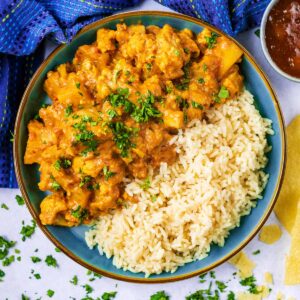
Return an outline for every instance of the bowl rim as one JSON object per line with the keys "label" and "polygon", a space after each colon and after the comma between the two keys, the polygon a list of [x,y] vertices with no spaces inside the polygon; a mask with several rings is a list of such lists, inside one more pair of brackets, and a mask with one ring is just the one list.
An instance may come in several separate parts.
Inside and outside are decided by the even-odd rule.
{"label": "bowl rim", "polygon": [[263,52],[265,57],[269,63],[277,73],[290,80],[296,82],[300,83],[300,78],[291,75],[285,72],[275,63],[270,54],[267,47],[266,42],[266,38],[265,33],[267,20],[270,13],[274,6],[277,4],[279,0],[272,0],[268,5],[264,13],[261,21],[260,30],[260,40]]}
{"label": "bowl rim", "polygon": [[178,275],[173,277],[157,278],[136,277],[118,274],[100,269],[85,261],[80,257],[76,255],[59,242],[51,233],[46,226],[41,224],[38,213],[36,213],[32,205],[26,190],[24,181],[21,175],[20,161],[18,156],[19,130],[24,108],[28,100],[32,89],[41,72],[58,51],[68,46],[68,44],[64,44],[56,48],[52,52],[42,63],[36,71],[30,81],[25,91],[20,104],[15,122],[13,151],[15,170],[19,187],[24,198],[28,209],[41,230],[52,243],[70,258],[84,267],[104,276],[123,281],[137,283],[164,283],[187,279],[191,277],[205,273],[211,270],[225,262],[244,248],[255,236],[267,220],[272,211],[278,197],[279,191],[283,181],[284,173],[286,162],[286,135],[283,116],[278,99],[267,76],[261,68],[256,62],[251,54],[237,41],[222,31],[203,21],[192,17],[177,13],[151,10],[152,11],[134,11],[112,15],[92,23],[86,26],[77,33],[74,38],[100,25],[105,25],[107,22],[120,19],[120,21],[126,20],[126,17],[152,15],[165,17],[164,16],[191,22],[216,32],[227,37],[242,49],[243,53],[259,74],[268,90],[270,94],[276,110],[280,131],[281,141],[281,155],[279,175],[270,201],[261,219],[255,227],[240,244],[240,245],[229,252],[228,254],[212,263],[208,266],[185,274]]}

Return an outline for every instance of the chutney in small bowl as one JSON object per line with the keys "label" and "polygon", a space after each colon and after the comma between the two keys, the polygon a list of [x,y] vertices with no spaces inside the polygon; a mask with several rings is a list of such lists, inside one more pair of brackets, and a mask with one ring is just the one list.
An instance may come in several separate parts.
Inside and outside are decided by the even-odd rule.
{"label": "chutney in small bowl", "polygon": [[263,50],[266,57],[269,62],[276,71],[288,79],[295,81],[300,82],[300,0],[272,0],[264,14],[261,25],[261,41]]}

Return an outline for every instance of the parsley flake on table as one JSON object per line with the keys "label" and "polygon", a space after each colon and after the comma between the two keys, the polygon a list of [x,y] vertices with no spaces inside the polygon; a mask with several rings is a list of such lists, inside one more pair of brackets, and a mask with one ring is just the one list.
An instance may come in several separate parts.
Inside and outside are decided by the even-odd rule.
{"label": "parsley flake on table", "polygon": [[246,278],[240,281],[240,283],[243,287],[244,286],[248,287],[248,291],[253,294],[258,294],[261,292],[259,291],[258,291],[256,283],[256,279],[253,275],[251,276]]}
{"label": "parsley flake on table", "polygon": [[13,262],[15,261],[15,257],[16,256],[12,255],[8,257],[7,257],[2,261],[2,265],[4,266],[8,266]]}
{"label": "parsley flake on table", "polygon": [[19,206],[20,206],[24,205],[25,201],[24,201],[23,197],[19,196],[21,195],[16,195],[15,198]]}
{"label": "parsley flake on table", "polygon": [[92,293],[94,289],[93,289],[90,285],[86,284],[82,287],[84,287],[87,294],[88,294]]}
{"label": "parsley flake on table", "polygon": [[114,291],[112,292],[106,292],[102,294],[101,299],[104,300],[109,300],[114,299],[117,293],[118,292]]}
{"label": "parsley flake on table", "polygon": [[1,282],[3,277],[5,276],[5,272],[4,271],[0,269],[0,282]]}
{"label": "parsley flake on table", "polygon": [[28,225],[23,225],[21,230],[20,233],[22,236],[22,241],[24,241],[27,239],[25,238],[30,238],[33,234],[35,231],[36,226],[36,222],[34,220],[30,221],[32,222],[32,226]]}
{"label": "parsley flake on table", "polygon": [[58,248],[56,246],[54,250],[58,253],[60,253],[62,251]]}
{"label": "parsley flake on table", "polygon": [[227,287],[227,286],[224,282],[216,280],[216,282],[215,282],[217,286],[220,291],[220,292],[224,292]]}
{"label": "parsley flake on table", "polygon": [[199,276],[200,281],[199,279],[200,284],[201,283],[203,283],[207,280],[205,278],[207,274],[208,273],[205,273],[200,275]]}
{"label": "parsley flake on table", "polygon": [[210,271],[210,277],[214,279],[216,278],[215,271]]}
{"label": "parsley flake on table", "polygon": [[158,292],[150,296],[150,300],[168,300],[169,298],[169,296],[164,292],[166,291],[158,291]]}
{"label": "parsley flake on table", "polygon": [[56,293],[52,290],[50,288],[47,292],[47,296],[51,298],[52,297],[54,297],[52,296]]}
{"label": "parsley flake on table", "polygon": [[20,299],[25,300],[29,300],[31,299],[27,296],[23,294],[21,296],[22,298]]}
{"label": "parsley flake on table", "polygon": [[9,207],[4,203],[2,203],[1,205],[1,209],[2,208],[6,210],[9,210]]}
{"label": "parsley flake on table", "polygon": [[42,261],[41,260],[40,258],[36,256],[32,256],[31,259],[33,263],[37,263]]}
{"label": "parsley flake on table", "polygon": [[33,274],[35,278],[39,280],[40,278],[41,280],[41,275],[38,273],[34,273],[36,274]]}
{"label": "parsley flake on table", "polygon": [[3,236],[0,236],[0,260],[4,259],[8,254],[10,248],[12,248],[16,243],[17,242],[11,241],[6,240]]}
{"label": "parsley flake on table", "polygon": [[72,279],[70,281],[71,284],[76,285],[78,284],[78,278],[75,274]]}
{"label": "parsley flake on table", "polygon": [[235,299],[235,295],[231,290],[227,296],[227,300],[235,300],[236,298]]}
{"label": "parsley flake on table", "polygon": [[211,284],[208,289],[205,289],[199,290],[190,295],[185,298],[187,300],[207,300],[205,299],[214,300],[220,300],[219,292],[216,289],[213,293],[211,290]]}
{"label": "parsley flake on table", "polygon": [[251,254],[256,255],[260,254],[261,251],[259,249],[255,251]]}
{"label": "parsley flake on table", "polygon": [[45,261],[48,266],[56,267],[58,266],[57,263],[56,259],[51,255],[48,255],[45,260]]}

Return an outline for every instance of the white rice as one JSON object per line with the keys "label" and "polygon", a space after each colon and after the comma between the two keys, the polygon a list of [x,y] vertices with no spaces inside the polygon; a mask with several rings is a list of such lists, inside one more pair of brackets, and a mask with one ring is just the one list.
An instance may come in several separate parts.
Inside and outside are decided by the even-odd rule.
{"label": "white rice", "polygon": [[188,262],[204,258],[210,250],[210,246],[213,242],[222,247],[230,230],[240,225],[241,216],[247,215],[256,204],[255,200],[261,198],[261,194],[268,180],[268,175],[262,171],[268,161],[265,154],[271,148],[267,145],[266,134],[273,134],[270,120],[262,118],[258,111],[255,107],[253,97],[247,90],[236,100],[229,101],[225,104],[207,111],[205,119],[193,121],[189,124],[188,128],[179,132],[171,141],[176,147],[179,157],[176,163],[170,166],[165,163],[161,164],[158,174],[154,174],[150,169],[150,178],[151,186],[147,191],[141,188],[142,180],[127,180],[126,191],[129,195],[138,197],[139,203],[129,203],[128,206],[101,217],[92,229],[86,233],[86,241],[90,249],[97,245],[101,255],[105,255],[109,258],[113,256],[113,263],[116,267],[135,272],[144,272],[146,277],[154,273],[158,274],[164,271],[173,272],[180,266]]}

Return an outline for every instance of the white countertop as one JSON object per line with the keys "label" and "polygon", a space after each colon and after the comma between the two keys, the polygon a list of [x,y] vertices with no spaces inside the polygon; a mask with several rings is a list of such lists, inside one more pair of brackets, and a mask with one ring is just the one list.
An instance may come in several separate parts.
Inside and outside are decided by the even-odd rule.
{"label": "white countertop", "polygon": [[[50,299],[45,293],[50,289],[55,290],[52,300],[61,300],[73,298],[82,299],[86,294],[82,285],[89,284],[94,288],[94,292],[89,295],[94,298],[100,297],[105,291],[117,291],[116,300],[142,300],[150,299],[150,295],[160,290],[164,290],[171,296],[170,300],[182,300],[191,292],[208,287],[208,282],[201,284],[197,277],[178,282],[163,284],[135,284],[118,281],[103,277],[92,282],[88,281],[86,270],[63,254],[55,252],[54,246],[43,234],[38,228],[33,236],[24,242],[21,241],[20,231],[22,226],[21,222],[24,220],[27,226],[32,218],[25,206],[18,206],[15,200],[15,195],[21,193],[16,189],[0,189],[0,205],[5,202],[10,210],[0,209],[0,235],[4,236],[11,240],[17,240],[16,248],[21,250],[21,261],[15,261],[8,267],[0,267],[6,274],[2,283],[0,281],[0,300],[8,299],[13,300],[21,299],[22,292],[31,299]],[[285,256],[289,253],[290,237],[283,228],[283,234],[280,240],[273,245],[266,245],[258,241],[257,237],[245,248],[245,252],[254,260],[257,265],[254,272],[259,284],[263,284],[264,272],[271,272],[274,277],[274,284],[269,299],[276,299],[277,292],[280,291],[286,295],[300,299],[300,285],[294,286],[283,286]],[[276,91],[279,98],[285,119],[287,125],[300,111],[300,85],[285,79],[276,73],[267,62],[263,55],[259,39],[252,30],[238,36],[238,40],[250,51],[268,75],[272,84]],[[246,290],[240,286],[238,279],[232,279],[235,268],[227,263],[216,268],[217,279],[226,282],[231,279],[226,290],[236,292]],[[43,259],[51,253],[57,260],[59,267],[55,268],[48,267],[43,261],[34,265],[31,261],[30,256],[37,256]],[[153,10],[169,10],[153,1],[146,1],[134,9]],[[79,282],[76,287],[69,282],[75,274],[79,277]],[[31,273],[32,269],[41,275],[41,280],[35,279]],[[267,223],[278,223],[273,213]],[[258,249],[262,252],[258,255],[254,256],[252,252]],[[223,293],[220,298],[225,300],[228,293]],[[49,43],[47,54],[53,47]],[[34,249],[40,249],[35,254]]]}

